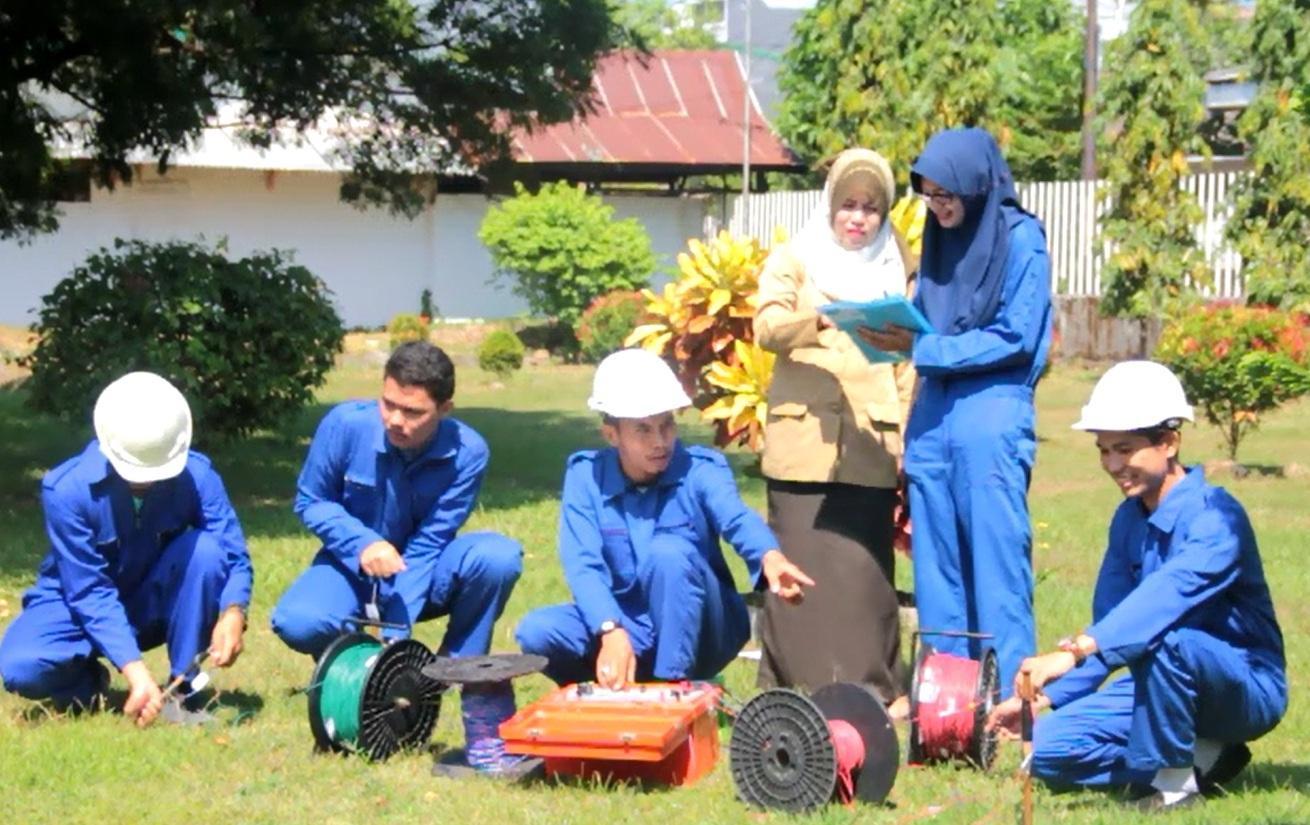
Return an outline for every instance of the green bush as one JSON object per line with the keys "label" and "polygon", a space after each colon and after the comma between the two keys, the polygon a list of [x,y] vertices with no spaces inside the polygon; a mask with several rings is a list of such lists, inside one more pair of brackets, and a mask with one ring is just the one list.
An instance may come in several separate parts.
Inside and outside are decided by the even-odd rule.
{"label": "green bush", "polygon": [[1220,428],[1230,459],[1235,460],[1241,439],[1258,425],[1258,416],[1310,391],[1310,315],[1229,304],[1213,304],[1188,311],[1165,327],[1155,357],[1176,372],[1190,400],[1210,423]]}
{"label": "green bush", "polygon": [[624,341],[638,325],[645,314],[646,300],[640,292],[631,290],[617,290],[596,298],[583,313],[575,331],[582,359],[590,363],[597,363],[610,354],[624,347]]}
{"label": "green bush", "polygon": [[502,378],[508,377],[512,372],[521,369],[525,353],[524,344],[513,331],[505,329],[497,329],[488,334],[479,347],[478,356],[478,364],[484,371],[491,372]]}
{"label": "green bush", "polygon": [[656,265],[648,235],[635,219],[614,220],[613,209],[597,197],[564,182],[544,185],[536,195],[525,190],[521,184],[515,183],[516,195],[488,211],[479,230],[479,238],[489,250],[496,267],[496,279],[512,279],[514,292],[525,299],[534,313],[553,317],[572,327],[593,298],[617,289],[634,289],[645,285]]}
{"label": "green bush", "polygon": [[528,350],[545,349],[552,355],[574,363],[578,358],[579,343],[572,327],[558,322],[547,321],[522,327],[516,332]]}
{"label": "green bush", "polygon": [[410,342],[426,340],[428,330],[427,326],[418,315],[402,313],[394,316],[388,324],[389,344],[393,350],[402,344]]}
{"label": "green bush", "polygon": [[117,239],[112,250],[102,248],[45,296],[33,330],[41,337],[35,350],[22,361],[31,369],[30,402],[37,410],[86,421],[99,391],[117,376],[132,370],[152,370],[178,385],[191,404],[198,437],[244,434],[284,422],[310,401],[341,348],[343,326],[330,301],[330,290],[304,267],[291,264],[289,256],[279,251],[259,252],[238,260],[227,259],[225,242],[212,247],[186,241],[157,244]]}

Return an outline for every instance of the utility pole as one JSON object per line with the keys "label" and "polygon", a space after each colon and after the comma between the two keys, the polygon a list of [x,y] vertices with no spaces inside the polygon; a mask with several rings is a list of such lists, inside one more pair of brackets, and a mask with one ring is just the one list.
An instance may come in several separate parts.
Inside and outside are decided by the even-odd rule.
{"label": "utility pole", "polygon": [[743,0],[744,10],[744,56],[743,137],[742,179],[741,211],[743,232],[747,231],[750,216],[749,205],[750,186],[751,120],[751,53],[752,49],[751,20],[751,7],[754,0]]}
{"label": "utility pole", "polygon": [[1096,109],[1095,105],[1097,90],[1098,58],[1098,19],[1097,0],[1086,0],[1083,107],[1081,173],[1083,180],[1095,180],[1097,176],[1095,148],[1096,143],[1094,129]]}

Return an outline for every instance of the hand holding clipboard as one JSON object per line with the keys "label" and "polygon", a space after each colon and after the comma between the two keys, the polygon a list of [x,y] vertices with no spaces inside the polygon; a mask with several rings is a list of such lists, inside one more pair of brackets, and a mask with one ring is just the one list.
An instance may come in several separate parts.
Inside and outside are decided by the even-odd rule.
{"label": "hand holding clipboard", "polygon": [[818,311],[853,339],[867,359],[874,364],[904,360],[913,344],[913,334],[933,332],[932,327],[914,305],[903,296],[895,295],[868,302],[836,302],[819,307]]}

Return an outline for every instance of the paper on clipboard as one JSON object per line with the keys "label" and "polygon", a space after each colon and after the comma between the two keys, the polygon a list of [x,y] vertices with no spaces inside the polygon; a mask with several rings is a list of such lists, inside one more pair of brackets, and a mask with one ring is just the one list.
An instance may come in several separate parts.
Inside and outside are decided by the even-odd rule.
{"label": "paper on clipboard", "polygon": [[933,332],[931,325],[911,302],[901,295],[894,295],[867,302],[839,301],[819,307],[818,311],[833,321],[836,326],[851,337],[868,360],[873,363],[885,363],[905,360],[907,353],[881,351],[866,342],[858,335],[857,328],[864,325],[877,331],[887,325],[900,326],[919,333]]}

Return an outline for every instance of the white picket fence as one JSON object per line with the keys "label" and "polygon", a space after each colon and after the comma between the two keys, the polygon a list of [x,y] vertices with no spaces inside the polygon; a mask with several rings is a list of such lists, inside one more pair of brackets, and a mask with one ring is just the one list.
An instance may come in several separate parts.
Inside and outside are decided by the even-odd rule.
{"label": "white picket fence", "polygon": [[[1101,287],[1100,276],[1103,259],[1096,251],[1097,223],[1109,204],[1097,197],[1098,181],[1062,181],[1056,182],[1019,183],[1017,187],[1021,203],[1045,222],[1052,265],[1052,287],[1058,294],[1073,296],[1099,296]],[[1195,196],[1205,215],[1197,230],[1197,239],[1213,270],[1213,283],[1200,288],[1203,295],[1218,298],[1239,298],[1243,292],[1240,257],[1225,243],[1224,229],[1232,208],[1229,193],[1241,173],[1218,172],[1189,175],[1182,180],[1182,187]],[[817,208],[822,192],[811,190],[751,194],[748,215],[743,214],[740,194],[731,200],[729,228],[734,234],[746,234],[769,244],[777,226],[793,236]]]}

